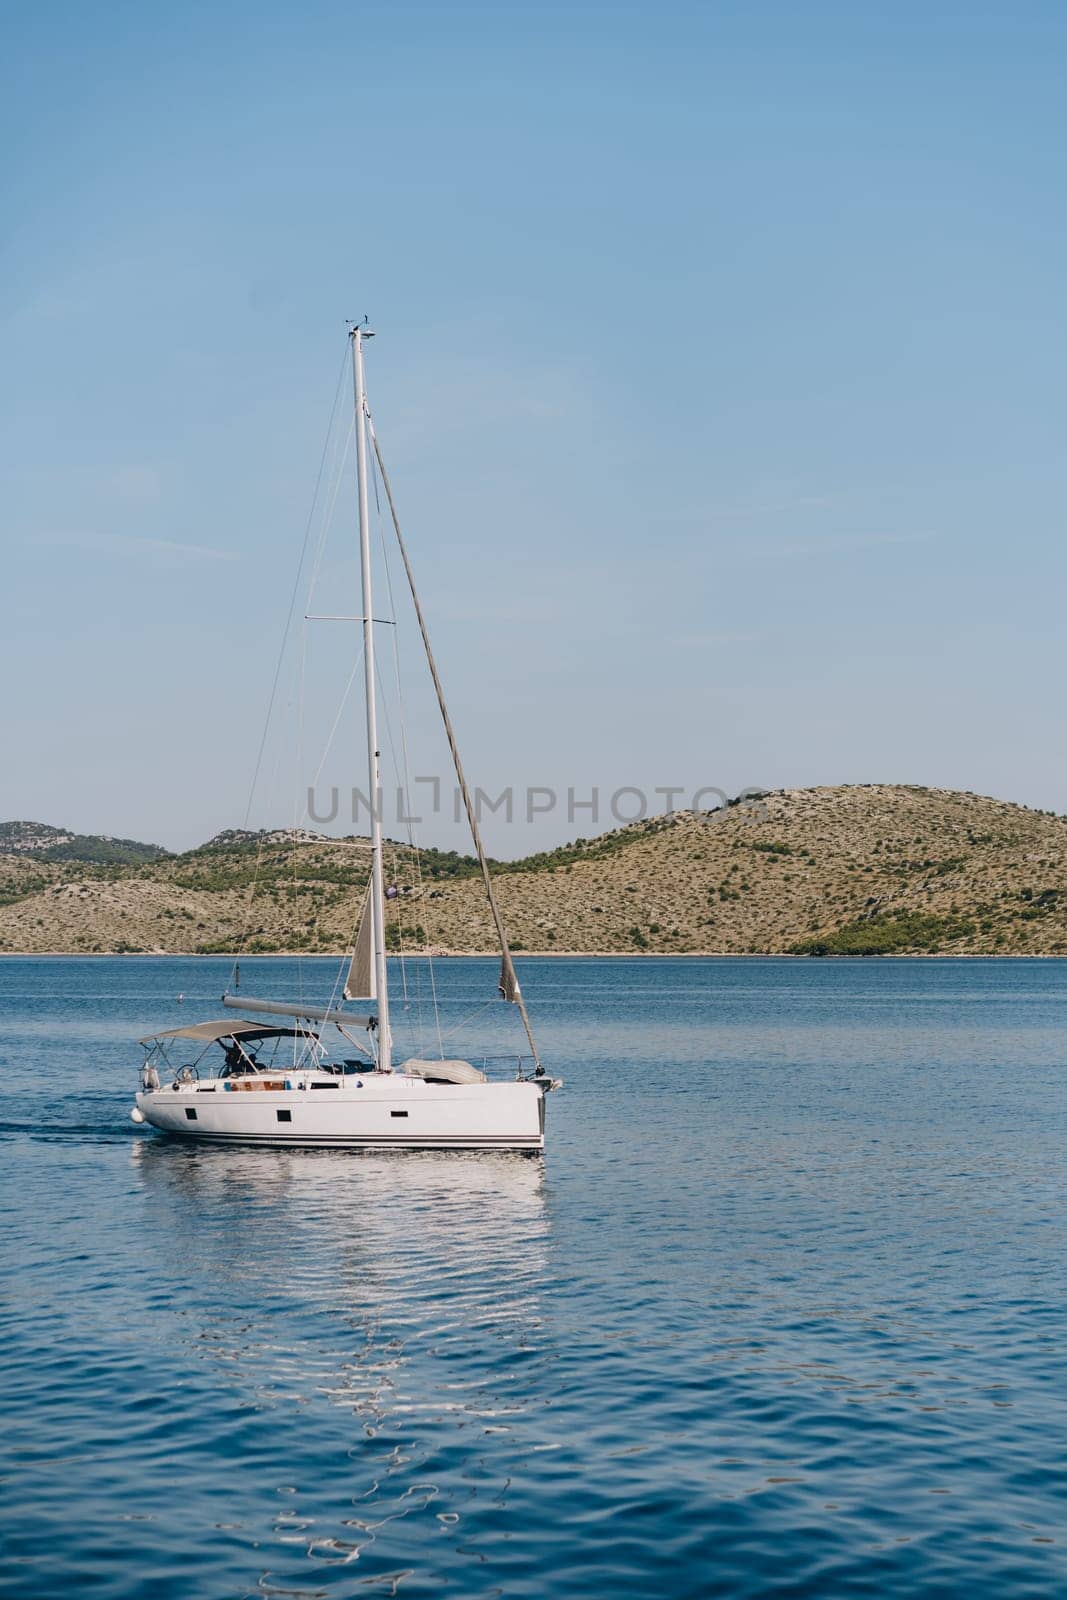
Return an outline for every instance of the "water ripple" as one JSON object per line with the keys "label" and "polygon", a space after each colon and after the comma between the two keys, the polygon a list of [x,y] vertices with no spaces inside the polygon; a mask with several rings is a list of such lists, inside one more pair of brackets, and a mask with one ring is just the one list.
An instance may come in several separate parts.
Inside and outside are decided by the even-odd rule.
{"label": "water ripple", "polygon": [[[548,1018],[549,1049],[568,1085],[551,1103],[547,1159],[216,1149],[169,1144],[125,1122],[135,1062],[124,1041],[167,1017],[176,991],[217,993],[218,962],[161,962],[0,962],[0,1008],[8,1062],[0,1071],[0,1268],[5,1434],[0,1595],[37,1600],[84,1590],[107,1600],[277,1596],[671,1596],[1050,1596],[1067,1586],[1065,1558],[1063,1133],[1063,963],[530,962],[525,989]],[[465,1008],[490,969],[478,962],[444,964],[445,999]]]}

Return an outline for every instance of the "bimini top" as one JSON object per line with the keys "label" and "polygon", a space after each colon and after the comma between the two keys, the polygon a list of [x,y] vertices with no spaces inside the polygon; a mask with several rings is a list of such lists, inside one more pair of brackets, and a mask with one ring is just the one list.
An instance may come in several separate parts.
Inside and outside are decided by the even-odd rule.
{"label": "bimini top", "polygon": [[229,1037],[236,1039],[297,1036],[304,1037],[304,1031],[290,1028],[281,1028],[272,1024],[230,1018],[193,1024],[162,1032],[142,1038],[139,1043],[143,1046],[177,1038],[200,1041],[208,1043]]}

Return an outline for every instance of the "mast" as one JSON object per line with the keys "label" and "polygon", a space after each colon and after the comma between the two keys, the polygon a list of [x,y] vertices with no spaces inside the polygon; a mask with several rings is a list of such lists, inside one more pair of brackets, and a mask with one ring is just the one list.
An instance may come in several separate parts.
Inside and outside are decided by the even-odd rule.
{"label": "mast", "polygon": [[349,332],[352,339],[361,568],[366,709],[368,780],[371,817],[371,894],[373,957],[377,992],[378,1022],[378,1064],[381,1071],[391,1071],[392,1042],[390,1028],[385,942],[382,824],[380,800],[380,753],[378,748],[369,506],[366,440],[366,401],[363,356],[363,341],[374,334],[363,326],[356,326]]}

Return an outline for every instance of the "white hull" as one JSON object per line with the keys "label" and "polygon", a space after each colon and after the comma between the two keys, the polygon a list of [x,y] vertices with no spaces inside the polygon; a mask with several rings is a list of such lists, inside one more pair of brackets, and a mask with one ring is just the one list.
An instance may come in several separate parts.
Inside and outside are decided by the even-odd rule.
{"label": "white hull", "polygon": [[399,1073],[340,1078],[313,1073],[275,1074],[250,1088],[228,1086],[224,1079],[139,1092],[135,1101],[146,1122],[165,1132],[206,1141],[378,1150],[393,1149],[544,1150],[544,1093],[537,1084],[528,1082],[464,1084],[431,1083]]}

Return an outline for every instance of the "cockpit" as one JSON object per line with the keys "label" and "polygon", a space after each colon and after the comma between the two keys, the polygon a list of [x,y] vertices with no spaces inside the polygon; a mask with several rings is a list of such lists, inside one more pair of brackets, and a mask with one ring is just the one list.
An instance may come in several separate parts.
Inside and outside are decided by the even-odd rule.
{"label": "cockpit", "polygon": [[301,1070],[337,1076],[375,1071],[375,1062],[368,1052],[364,1057],[333,1056],[316,1030],[308,1026],[285,1027],[272,1024],[231,1019],[193,1024],[141,1039],[145,1054],[141,1077],[143,1089],[156,1089],[169,1079],[175,1088],[199,1082],[203,1078],[227,1082]]}

